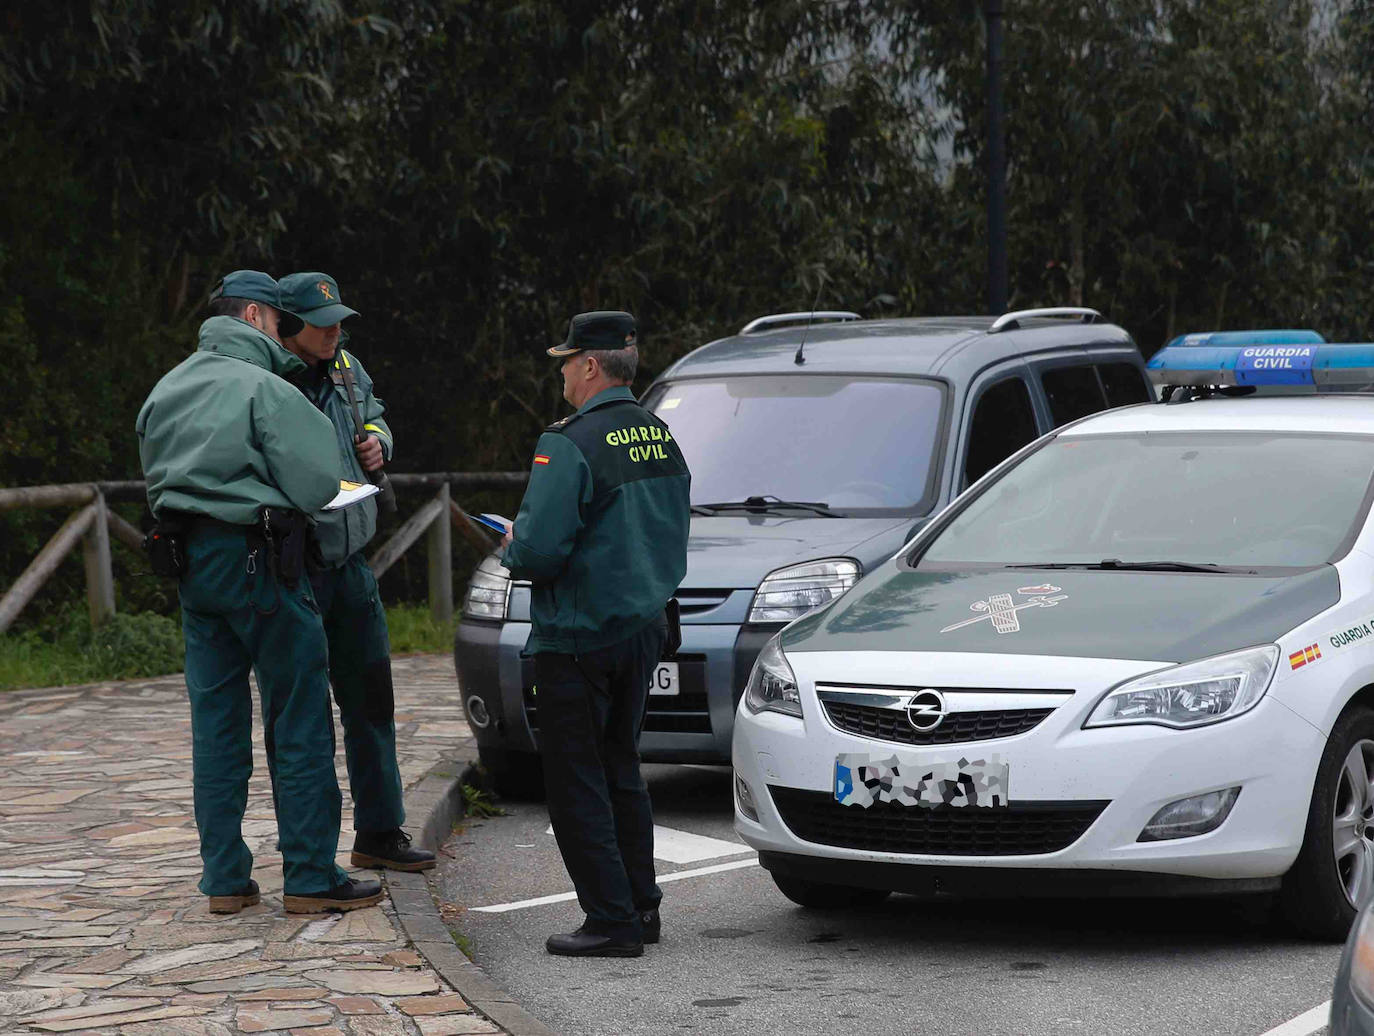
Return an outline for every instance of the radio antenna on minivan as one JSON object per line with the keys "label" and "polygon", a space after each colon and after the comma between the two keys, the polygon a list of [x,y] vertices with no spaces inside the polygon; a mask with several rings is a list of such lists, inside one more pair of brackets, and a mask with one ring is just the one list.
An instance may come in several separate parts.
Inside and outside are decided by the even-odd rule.
{"label": "radio antenna on minivan", "polygon": [[805,361],[803,353],[805,341],[810,327],[814,319],[823,285],[823,277],[818,282],[818,287],[816,295],[809,313],[807,322],[803,329],[802,336],[793,362],[797,365],[803,365]]}

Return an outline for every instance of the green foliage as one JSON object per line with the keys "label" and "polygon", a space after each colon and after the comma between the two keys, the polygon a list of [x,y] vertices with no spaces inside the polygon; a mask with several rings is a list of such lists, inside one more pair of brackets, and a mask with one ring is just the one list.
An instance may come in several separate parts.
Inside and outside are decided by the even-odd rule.
{"label": "green foliage", "polygon": [[[0,47],[0,341],[6,361],[6,419],[0,423],[0,484],[139,477],[133,418],[152,384],[191,348],[207,290],[229,268],[328,269],[363,315],[351,323],[352,340],[389,407],[398,471],[524,468],[534,436],[565,409],[545,348],[579,309],[628,308],[640,318],[645,380],[682,354],[762,313],[821,305],[879,316],[979,312],[984,308],[985,77],[981,6],[960,0],[670,0],[648,5],[627,0],[186,0],[89,0],[85,4],[11,5]],[[1374,228],[1370,136],[1374,125],[1374,0],[1284,3],[1273,0],[1028,0],[1007,6],[1005,66],[1012,304],[1083,303],[1101,308],[1152,351],[1172,332],[1221,326],[1314,325],[1331,337],[1363,337]],[[0,570],[12,580],[64,516],[35,512],[0,515]],[[116,547],[122,608],[171,610],[171,599]],[[32,608],[38,623],[81,592],[79,565],[68,564]],[[384,580],[388,598],[422,596],[425,566],[402,560]]]}
{"label": "green foliage", "polygon": [[124,679],[180,672],[184,666],[185,652],[180,625],[167,617],[151,613],[131,614],[119,613],[90,634],[88,651],[89,665],[106,679]]}
{"label": "green foliage", "polygon": [[166,675],[183,671],[184,649],[179,621],[155,613],[119,614],[94,632],[83,610],[68,608],[44,625],[0,636],[0,689],[75,684]]}
{"label": "green foliage", "polygon": [[[387,622],[392,654],[397,655],[416,653],[444,653],[452,651],[457,621],[442,625],[434,617],[427,604],[398,604],[387,607]],[[462,591],[455,580],[455,592]]]}
{"label": "green foliage", "polygon": [[468,817],[489,818],[507,815],[507,811],[492,801],[486,792],[468,784],[463,784],[461,788],[464,800],[464,815]]}

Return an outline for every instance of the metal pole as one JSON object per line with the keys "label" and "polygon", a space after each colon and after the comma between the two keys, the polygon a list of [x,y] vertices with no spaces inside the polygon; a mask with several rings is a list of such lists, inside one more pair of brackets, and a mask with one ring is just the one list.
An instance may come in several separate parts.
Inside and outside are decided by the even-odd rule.
{"label": "metal pole", "polygon": [[428,552],[429,597],[432,614],[439,623],[446,625],[452,621],[453,613],[452,544],[450,511],[451,503],[449,486],[444,482],[435,498],[439,509],[429,527],[427,544]]}
{"label": "metal pole", "polygon": [[1003,0],[985,0],[984,11],[986,20],[987,46],[988,141],[988,306],[990,314],[999,315],[1007,310],[1008,284],[1006,233],[1006,201],[1005,197],[1006,163],[1003,117],[1002,65],[1003,51]]}

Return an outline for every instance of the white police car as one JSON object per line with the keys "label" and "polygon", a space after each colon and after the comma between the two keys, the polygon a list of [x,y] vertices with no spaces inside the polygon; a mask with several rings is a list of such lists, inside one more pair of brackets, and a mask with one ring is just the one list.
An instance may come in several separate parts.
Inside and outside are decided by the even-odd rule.
{"label": "white police car", "polygon": [[1313,332],[1277,331],[1183,336],[1149,363],[1166,401],[1096,414],[1044,436],[987,474],[906,546],[837,601],[789,625],[765,647],[750,676],[733,732],[737,828],[786,895],[803,905],[838,905],[880,899],[891,891],[1132,894],[1276,890],[1287,918],[1308,933],[1341,939],[1374,885],[1374,675],[1374,395],[1343,394],[1374,389],[1374,345],[1329,345]]}

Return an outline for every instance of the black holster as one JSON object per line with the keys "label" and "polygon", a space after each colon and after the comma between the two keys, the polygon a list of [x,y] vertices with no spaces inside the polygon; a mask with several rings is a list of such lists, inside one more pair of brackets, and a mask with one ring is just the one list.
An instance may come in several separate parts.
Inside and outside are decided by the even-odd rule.
{"label": "black holster", "polygon": [[186,539],[189,525],[188,516],[175,512],[165,512],[162,516],[156,518],[144,535],[142,545],[153,571],[158,575],[170,578],[180,578],[187,570]]}
{"label": "black holster", "polygon": [[278,579],[289,588],[295,588],[305,571],[310,549],[312,526],[304,514],[295,510],[263,507],[260,512],[258,530],[266,544],[269,558]]}

